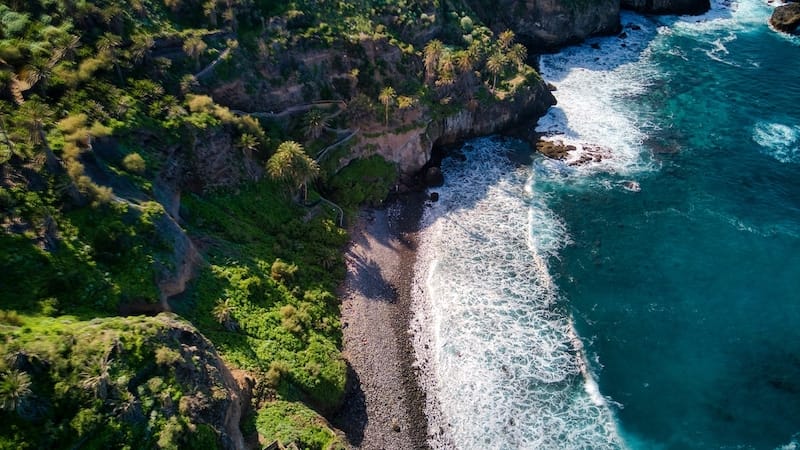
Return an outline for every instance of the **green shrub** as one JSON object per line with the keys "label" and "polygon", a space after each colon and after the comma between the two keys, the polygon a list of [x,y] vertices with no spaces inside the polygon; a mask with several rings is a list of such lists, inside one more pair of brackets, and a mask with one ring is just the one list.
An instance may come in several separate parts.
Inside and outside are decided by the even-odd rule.
{"label": "green shrub", "polygon": [[344,207],[351,208],[365,204],[376,205],[381,203],[387,196],[396,183],[397,177],[397,170],[394,164],[388,162],[378,154],[366,159],[356,159],[330,180],[330,185],[334,192],[333,198]]}
{"label": "green shrub", "polygon": [[13,326],[21,326],[23,322],[17,311],[11,310],[7,311],[3,310],[0,310],[0,323]]}
{"label": "green shrub", "polygon": [[271,278],[276,281],[280,282],[284,282],[291,281],[294,276],[298,270],[298,266],[294,264],[290,264],[285,262],[278,258],[273,263],[271,267]]}
{"label": "green shrub", "polygon": [[146,163],[143,157],[138,153],[130,153],[124,157],[122,163],[124,168],[130,172],[137,174],[141,174],[145,172],[146,168]]}
{"label": "green shrub", "polygon": [[165,366],[171,366],[183,359],[180,352],[167,347],[162,347],[156,348],[155,355],[155,360],[157,364]]}
{"label": "green shrub", "polygon": [[256,420],[256,427],[260,435],[270,442],[274,439],[278,440],[284,445],[294,444],[301,448],[306,448],[310,450],[343,450],[347,448],[344,441],[330,429],[325,420],[312,410],[300,403],[281,401],[275,401],[268,404],[258,412]]}

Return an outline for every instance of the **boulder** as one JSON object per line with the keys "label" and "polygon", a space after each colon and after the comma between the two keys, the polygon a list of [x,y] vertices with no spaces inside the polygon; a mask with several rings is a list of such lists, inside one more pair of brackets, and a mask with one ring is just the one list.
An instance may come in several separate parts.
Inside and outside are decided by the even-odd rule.
{"label": "boulder", "polygon": [[791,3],[776,7],[769,21],[774,28],[782,32],[793,34],[798,34],[798,27],[800,27],[800,3]]}
{"label": "boulder", "polygon": [[425,185],[428,187],[436,187],[444,185],[444,177],[442,173],[440,168],[436,166],[430,166],[425,172]]}
{"label": "boulder", "polygon": [[576,147],[569,145],[565,145],[560,141],[555,142],[540,140],[536,144],[536,150],[540,153],[550,158],[555,159],[562,160],[566,159],[568,152],[576,149]]}

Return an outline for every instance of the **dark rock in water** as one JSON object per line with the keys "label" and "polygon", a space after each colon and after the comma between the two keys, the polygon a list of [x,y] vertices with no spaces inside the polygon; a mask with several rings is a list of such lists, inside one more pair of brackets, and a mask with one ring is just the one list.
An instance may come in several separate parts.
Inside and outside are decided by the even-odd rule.
{"label": "dark rock in water", "polygon": [[710,0],[621,0],[621,7],[643,13],[670,14],[691,14],[695,15],[707,12],[710,8]]}
{"label": "dark rock in water", "polygon": [[627,38],[628,37],[627,33],[623,31],[623,32],[618,35],[618,38],[623,39]]}
{"label": "dark rock in water", "polygon": [[798,27],[800,27],[800,3],[791,3],[776,7],[769,21],[773,27],[782,32],[793,34],[798,34]]}
{"label": "dark rock in water", "polygon": [[551,83],[547,83],[547,89],[552,92],[553,92],[557,91],[557,87]]}
{"label": "dark rock in water", "polygon": [[591,48],[598,50],[600,49],[600,47],[599,43],[593,43],[589,45],[591,46]]}
{"label": "dark rock in water", "polygon": [[560,142],[554,142],[541,140],[536,143],[536,150],[549,158],[563,160],[567,157],[567,152],[575,149],[575,147],[570,145],[565,145]]}
{"label": "dark rock in water", "polygon": [[437,202],[439,199],[439,194],[436,192],[431,192],[429,198],[432,202]]}
{"label": "dark rock in water", "polygon": [[424,176],[426,186],[431,187],[436,187],[444,185],[444,177],[439,167],[433,166],[427,169]]}
{"label": "dark rock in water", "polygon": [[637,31],[641,30],[641,28],[639,25],[630,23],[630,24],[627,25],[627,29],[628,28],[632,30]]}

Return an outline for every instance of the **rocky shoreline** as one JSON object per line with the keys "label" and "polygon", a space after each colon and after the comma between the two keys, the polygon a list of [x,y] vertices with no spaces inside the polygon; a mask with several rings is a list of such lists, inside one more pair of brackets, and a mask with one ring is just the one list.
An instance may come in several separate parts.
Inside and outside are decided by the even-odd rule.
{"label": "rocky shoreline", "polygon": [[414,366],[415,357],[408,333],[411,316],[411,287],[416,256],[416,236],[425,199],[423,193],[415,192],[389,200],[382,208],[363,210],[350,228],[351,242],[345,254],[348,272],[339,294],[342,301],[343,353],[348,365],[348,387],[343,405],[331,420],[335,426],[344,432],[353,448],[362,449],[427,449],[427,419],[424,412],[425,395],[418,382],[418,374]]}

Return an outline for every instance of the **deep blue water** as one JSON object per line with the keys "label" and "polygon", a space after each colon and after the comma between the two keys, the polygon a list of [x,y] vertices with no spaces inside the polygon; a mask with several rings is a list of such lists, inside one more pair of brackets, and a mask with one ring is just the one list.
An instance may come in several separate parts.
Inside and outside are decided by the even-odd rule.
{"label": "deep blue water", "polygon": [[520,144],[498,138],[478,139],[463,146],[461,157],[443,161],[446,182],[437,203],[430,204],[423,219],[415,278],[414,344],[427,391],[430,443],[435,448],[484,449],[747,449],[800,448],[800,39],[780,36],[765,25],[772,8],[761,0],[742,0],[697,18],[622,16],[626,37],[604,37],[541,59],[543,77],[557,86],[558,103],[537,125],[547,139],[569,143],[602,159],[576,166],[542,157],[520,167],[509,157]]}
{"label": "deep blue water", "polygon": [[[551,192],[549,207],[564,220],[573,243],[565,248],[551,267],[563,298],[572,311],[602,394],[612,400],[623,437],[635,448],[773,448],[788,444],[800,430],[800,76],[800,44],[777,35],[765,25],[767,9],[754,5],[751,13],[739,27],[688,27],[655,37],[646,56],[648,68],[654,71],[644,92],[617,101],[645,119],[638,128],[645,134],[641,156],[656,168],[634,174],[641,190],[547,187]],[[632,177],[602,173],[589,176],[613,182]]]}

